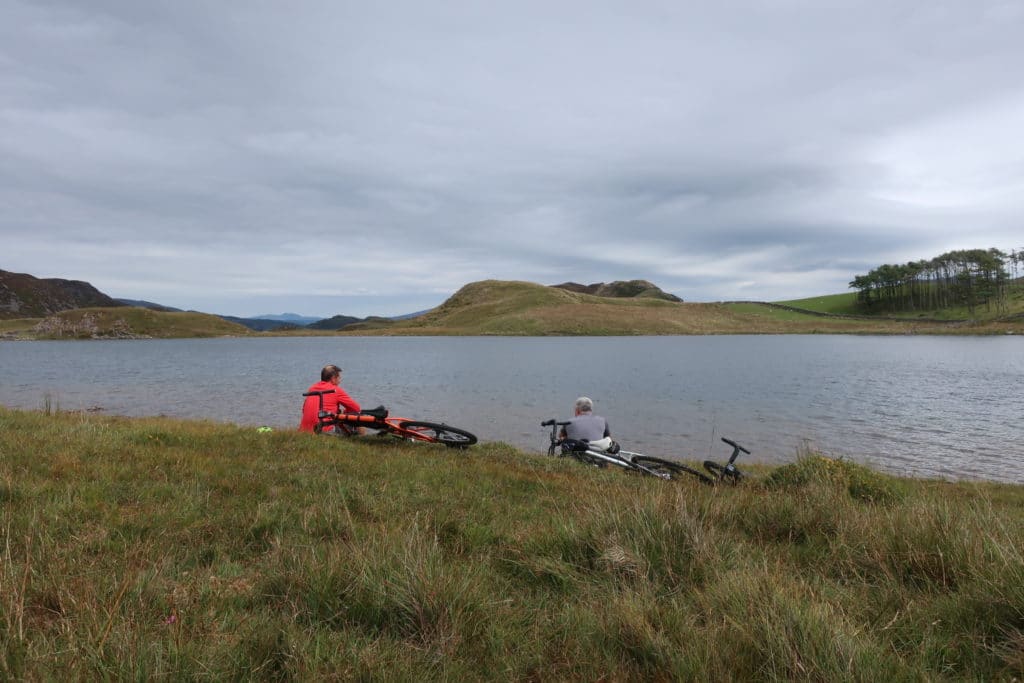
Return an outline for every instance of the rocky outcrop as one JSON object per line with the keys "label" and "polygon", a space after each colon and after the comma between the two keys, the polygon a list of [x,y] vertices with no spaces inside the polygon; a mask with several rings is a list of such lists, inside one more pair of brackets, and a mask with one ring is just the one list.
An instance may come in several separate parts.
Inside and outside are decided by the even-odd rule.
{"label": "rocky outcrop", "polygon": [[587,285],[572,282],[568,282],[552,286],[560,289],[597,296],[619,298],[634,298],[638,297],[655,298],[677,302],[684,301],[677,296],[665,292],[651,282],[644,280],[631,280],[629,281],[616,281],[609,283],[598,283]]}
{"label": "rocky outcrop", "polygon": [[37,324],[31,330],[39,338],[101,339],[147,339],[152,337],[148,335],[136,334],[126,320],[118,318],[114,320],[107,326],[102,326],[98,317],[91,313],[85,313],[77,320],[59,316],[48,317]]}
{"label": "rocky outcrop", "polygon": [[67,310],[90,307],[116,307],[124,304],[104,294],[87,282],[54,278],[42,279],[30,275],[0,270],[0,318],[36,318],[49,316]]}

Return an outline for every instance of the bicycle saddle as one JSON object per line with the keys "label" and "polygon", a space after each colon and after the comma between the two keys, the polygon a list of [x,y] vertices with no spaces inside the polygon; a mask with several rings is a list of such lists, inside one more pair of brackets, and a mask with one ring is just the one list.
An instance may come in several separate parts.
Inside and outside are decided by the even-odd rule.
{"label": "bicycle saddle", "polygon": [[388,410],[382,405],[371,409],[365,409],[359,412],[362,415],[368,415],[380,419],[384,419],[388,417]]}

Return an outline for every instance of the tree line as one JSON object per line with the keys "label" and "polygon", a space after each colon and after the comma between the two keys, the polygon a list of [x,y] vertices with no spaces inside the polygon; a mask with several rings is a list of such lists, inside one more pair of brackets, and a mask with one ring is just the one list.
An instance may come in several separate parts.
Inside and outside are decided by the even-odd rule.
{"label": "tree line", "polygon": [[858,290],[857,302],[866,309],[899,312],[940,309],[967,306],[970,315],[974,315],[977,307],[984,306],[987,311],[1006,312],[1007,297],[1012,288],[1023,288],[1020,272],[1024,271],[1024,248],[1007,252],[991,248],[950,251],[929,260],[913,261],[903,264],[884,264],[863,275],[858,275],[848,285]]}

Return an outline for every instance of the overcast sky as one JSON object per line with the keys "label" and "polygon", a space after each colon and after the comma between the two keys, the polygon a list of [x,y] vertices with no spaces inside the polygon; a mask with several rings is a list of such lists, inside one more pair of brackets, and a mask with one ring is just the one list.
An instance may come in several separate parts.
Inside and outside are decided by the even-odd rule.
{"label": "overcast sky", "polygon": [[645,278],[688,301],[776,300],[847,291],[848,281],[878,265],[927,258],[956,248],[1024,248],[1024,1],[857,0],[490,2],[99,0],[0,0],[0,269],[88,281],[109,295],[222,314],[395,315],[434,307],[467,282],[492,278],[553,284]]}

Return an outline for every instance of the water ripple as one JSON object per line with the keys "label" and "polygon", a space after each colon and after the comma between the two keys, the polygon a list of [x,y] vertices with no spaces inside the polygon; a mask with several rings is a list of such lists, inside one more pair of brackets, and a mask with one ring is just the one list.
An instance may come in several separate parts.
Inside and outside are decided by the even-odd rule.
{"label": "water ripple", "polygon": [[452,423],[474,431],[484,440],[502,440],[535,452],[547,448],[543,419],[569,416],[574,399],[583,393],[595,399],[598,411],[609,418],[615,437],[631,450],[696,459],[727,457],[729,449],[718,440],[725,435],[751,448],[751,459],[774,463],[790,461],[808,443],[824,452],[896,472],[924,476],[1023,482],[1024,440],[1019,397],[1024,378],[1024,342],[1020,338],[789,336],[726,336],[718,337],[566,338],[288,338],[67,342],[0,342],[0,404],[39,409],[47,399],[64,410],[95,408],[126,415],[167,415],[289,428],[297,425],[301,392],[316,380],[319,367],[331,361],[345,368],[344,385],[363,405],[386,404],[394,414]]}

